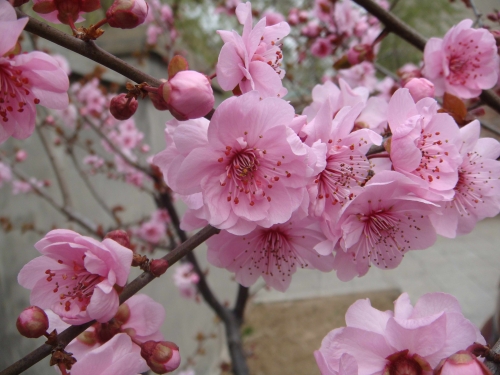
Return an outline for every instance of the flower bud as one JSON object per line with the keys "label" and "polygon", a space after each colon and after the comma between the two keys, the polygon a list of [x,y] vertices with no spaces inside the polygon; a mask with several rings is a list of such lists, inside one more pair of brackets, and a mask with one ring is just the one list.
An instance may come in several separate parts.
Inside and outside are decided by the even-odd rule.
{"label": "flower bud", "polygon": [[40,308],[36,306],[32,306],[22,311],[18,318],[16,322],[16,326],[21,335],[30,338],[36,338],[40,337],[45,334],[49,327],[49,323],[48,318],[44,311]]}
{"label": "flower bud", "polygon": [[123,246],[129,249],[131,249],[131,245],[129,236],[127,232],[122,230],[113,230],[115,231],[108,232],[105,236],[105,238],[108,238],[113,240]]}
{"label": "flower bud", "polygon": [[404,88],[407,88],[415,102],[417,102],[422,99],[426,97],[434,97],[435,90],[434,89],[434,84],[428,80],[424,78],[411,78],[404,86]]}
{"label": "flower bud", "polygon": [[162,259],[155,259],[150,262],[150,272],[156,277],[158,277],[165,273],[169,266],[168,262],[166,260]]}
{"label": "flower bud", "polygon": [[138,102],[135,98],[131,97],[132,98],[127,98],[126,94],[123,93],[118,95],[111,99],[110,106],[110,112],[112,116],[119,120],[126,120],[130,118],[136,111],[138,107]]}
{"label": "flower bud", "polygon": [[144,22],[148,13],[148,4],[143,0],[115,0],[106,13],[106,17],[109,25],[116,28],[127,29],[135,28],[136,27]]}
{"label": "flower bud", "polygon": [[458,374],[477,375],[491,375],[491,372],[487,369],[485,365],[478,360],[473,354],[465,350],[462,350],[441,361],[437,368],[433,371],[435,375],[454,375]]}
{"label": "flower bud", "polygon": [[183,121],[202,117],[212,110],[215,100],[209,79],[204,75],[199,72],[188,70],[178,72],[165,83],[160,86],[159,91],[163,96],[164,101],[168,104],[168,108],[173,116],[179,121]]}
{"label": "flower bud", "polygon": [[371,45],[367,44],[362,44],[351,47],[348,51],[347,56],[348,61],[352,65],[356,65],[364,61],[373,61],[374,57],[374,53]]}
{"label": "flower bud", "polygon": [[147,341],[141,345],[141,355],[146,361],[152,371],[158,374],[162,374],[173,371],[179,367],[181,359],[177,345],[171,342],[165,341],[158,342],[154,341]]}

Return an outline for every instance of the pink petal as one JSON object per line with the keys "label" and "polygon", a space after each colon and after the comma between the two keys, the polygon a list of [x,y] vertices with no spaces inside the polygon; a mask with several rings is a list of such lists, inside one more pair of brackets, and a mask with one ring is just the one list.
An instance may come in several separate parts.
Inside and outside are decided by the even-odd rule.
{"label": "pink petal", "polygon": [[94,288],[94,291],[89,304],[87,307],[87,311],[90,318],[97,320],[99,322],[104,323],[108,321],[113,318],[116,313],[118,309],[119,304],[119,300],[118,295],[111,285],[111,289],[109,292],[105,292],[105,290],[109,290],[110,285],[103,281]]}

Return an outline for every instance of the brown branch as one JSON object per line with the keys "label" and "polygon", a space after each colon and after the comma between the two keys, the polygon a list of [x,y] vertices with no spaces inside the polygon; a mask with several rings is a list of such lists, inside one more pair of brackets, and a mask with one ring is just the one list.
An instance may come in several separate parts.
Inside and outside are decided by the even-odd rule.
{"label": "brown branch", "polygon": [[61,170],[57,160],[54,155],[53,151],[48,143],[47,139],[41,128],[37,126],[36,128],[37,134],[38,134],[44,149],[48,157],[50,163],[54,172],[61,194],[63,202],[63,206],[67,207],[71,206],[71,201],[68,188],[66,182],[62,177],[60,172]]}
{"label": "brown branch", "polygon": [[[407,25],[400,19],[393,14],[387,11],[375,2],[372,0],[352,0],[364,8],[382,22],[386,28],[406,41],[418,49],[422,51],[424,50],[427,40],[415,30]],[[500,98],[495,93],[490,90],[484,90],[480,96],[484,103],[488,105],[498,113],[500,113]]]}
{"label": "brown branch", "polygon": [[[198,246],[213,235],[218,233],[220,230],[208,225],[180,245],[175,249],[162,258],[168,262],[169,266],[173,265],[183,257],[188,254]],[[7,368],[0,372],[0,375],[14,375],[19,374],[26,370],[47,356],[51,354],[53,348],[51,346],[44,344]],[[120,295],[120,305],[148,284],[156,277],[148,272],[144,272],[125,287],[123,291]],[[58,343],[64,347],[86,329],[96,321],[92,321],[83,325],[70,327],[58,335]]]}
{"label": "brown branch", "polygon": [[239,285],[238,288],[238,292],[236,302],[233,311],[234,314],[238,320],[241,327],[242,322],[243,324],[245,307],[249,297],[249,288],[241,285]]}

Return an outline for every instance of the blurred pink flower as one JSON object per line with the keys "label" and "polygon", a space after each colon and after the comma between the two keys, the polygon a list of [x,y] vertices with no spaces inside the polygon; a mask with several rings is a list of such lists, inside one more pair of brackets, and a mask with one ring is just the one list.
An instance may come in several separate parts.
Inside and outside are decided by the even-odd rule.
{"label": "blurred pink flower", "polygon": [[239,21],[244,27],[242,37],[234,31],[231,32],[222,30],[217,31],[225,43],[224,44],[219,55],[216,72],[219,84],[225,90],[233,90],[239,85],[241,92],[245,93],[256,89],[262,97],[276,96],[283,97],[287,91],[282,85],[281,81],[285,73],[281,66],[282,55],[280,45],[281,41],[290,31],[289,25],[285,22],[281,22],[272,26],[266,26],[266,17],[262,18],[252,29],[252,18],[251,3],[237,5],[236,12]]}
{"label": "blurred pink flower", "polygon": [[411,78],[403,87],[408,89],[414,101],[417,102],[425,97],[429,97],[433,98],[435,90],[434,88],[434,84],[428,80],[424,78]]}
{"label": "blurred pink flower", "polygon": [[0,187],[2,187],[4,183],[9,181],[12,179],[12,175],[11,170],[7,165],[1,162],[0,163]]}
{"label": "blurred pink flower", "polygon": [[15,157],[16,162],[22,162],[26,160],[28,156],[28,154],[25,150],[21,149],[16,152]]}
{"label": "blurred pink flower", "polygon": [[368,299],[356,301],[346,312],[346,327],[334,329],[323,340],[321,346],[314,354],[322,375],[336,375],[342,358],[347,354],[355,358],[358,366],[358,375],[401,374],[413,374],[430,375],[439,362],[459,350],[465,349],[475,342],[486,343],[477,328],[463,316],[458,302],[453,296],[442,293],[431,293],[423,295],[413,308],[407,294],[403,293],[395,302],[394,311],[380,311],[373,308]]}
{"label": "blurred pink flower", "polygon": [[0,0],[0,57],[0,143],[4,142],[11,136],[18,139],[25,139],[33,133],[35,125],[36,109],[36,104],[40,104],[48,108],[63,109],[68,106],[68,94],[69,81],[66,74],[52,57],[42,52],[36,51],[16,55],[9,52],[14,48],[28,20],[27,18],[17,19],[14,8],[5,0]]}
{"label": "blurred pink flower", "polygon": [[33,10],[39,14],[43,18],[52,23],[61,23],[69,25],[73,27],[75,23],[84,21],[80,14],[91,12],[100,8],[101,5],[99,0],[33,0]]}
{"label": "blurred pink flower", "polygon": [[311,54],[317,57],[325,57],[330,55],[333,51],[332,44],[329,38],[317,38],[314,42],[311,47]]}
{"label": "blurred pink flower", "polygon": [[106,322],[114,316],[118,308],[118,295],[113,285],[124,286],[127,280],[132,260],[133,252],[110,239],[105,239],[101,242],[69,230],[58,229],[49,232],[44,238],[36,243],[35,248],[43,255],[27,263],[21,270],[18,276],[18,282],[24,287],[31,290],[30,300],[32,305],[36,305],[45,309],[51,309],[65,321],[70,324],[82,324],[94,319],[100,322]]}
{"label": "blurred pink flower", "polygon": [[497,83],[499,71],[499,59],[495,40],[492,34],[487,29],[472,29],[473,20],[466,19],[454,26],[445,34],[444,39],[432,38],[426,43],[424,54],[424,66],[421,73],[434,83],[437,96],[441,96],[446,92],[465,99],[479,96],[483,90],[492,88]]}
{"label": "blurred pink flower", "polygon": [[181,296],[188,299],[195,299],[197,295],[197,289],[196,285],[199,281],[199,277],[193,270],[193,265],[190,263],[182,263],[177,265],[174,271],[173,278],[174,283],[179,290]]}
{"label": "blurred pink flower", "polygon": [[138,234],[141,238],[153,244],[158,243],[165,235],[166,227],[165,229],[165,224],[159,221],[155,220],[150,220],[141,224],[139,229]]}

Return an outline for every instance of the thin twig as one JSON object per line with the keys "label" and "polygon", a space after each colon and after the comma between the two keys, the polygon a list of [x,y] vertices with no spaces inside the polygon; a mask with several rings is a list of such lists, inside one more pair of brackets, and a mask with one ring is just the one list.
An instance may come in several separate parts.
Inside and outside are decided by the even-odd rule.
{"label": "thin twig", "polygon": [[52,148],[51,148],[41,127],[37,126],[36,129],[44,149],[48,157],[50,163],[54,172],[61,194],[63,202],[63,206],[68,207],[72,206],[68,187],[65,180],[61,177],[61,168],[57,160],[54,155]]}
{"label": "thin twig", "polygon": [[62,205],[58,203],[48,194],[33,183],[29,179],[24,173],[15,168],[13,164],[9,164],[13,174],[30,185],[34,192],[50,204],[54,208],[66,216],[69,220],[78,224],[83,228],[89,232],[95,235],[100,236],[99,227],[94,222],[78,213],[73,208]]}
{"label": "thin twig", "polygon": [[[352,0],[364,8],[378,19],[393,33],[397,35],[415,47],[422,51],[424,50],[427,40],[416,31],[406,24],[400,19],[393,14],[387,11],[378,4],[372,0]],[[500,98],[495,93],[490,90],[484,90],[480,96],[483,102],[500,114]]]}
{"label": "thin twig", "polygon": [[142,172],[151,177],[154,177],[150,169],[137,163],[132,160],[119,149],[107,136],[103,131],[90,120],[86,118],[86,124],[90,126],[110,147],[113,151],[117,154],[128,164],[132,167]]}
{"label": "thin twig", "polygon": [[483,27],[482,16],[483,15],[479,12],[474,0],[468,0],[468,2],[474,14],[476,19],[473,26]]}
{"label": "thin twig", "polygon": [[[219,230],[209,225],[208,225],[162,258],[168,262],[169,266],[173,265],[179,260],[213,235],[219,232]],[[16,375],[21,373],[29,368],[47,356],[50,355],[53,349],[50,345],[44,344],[7,368],[0,372],[0,375]],[[152,281],[156,277],[148,272],[144,272],[125,287],[120,296],[120,305],[134,295]],[[92,321],[83,325],[70,327],[58,335],[58,344],[64,347],[81,333],[96,321]]]}

